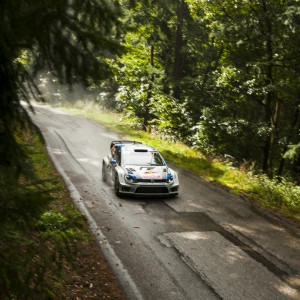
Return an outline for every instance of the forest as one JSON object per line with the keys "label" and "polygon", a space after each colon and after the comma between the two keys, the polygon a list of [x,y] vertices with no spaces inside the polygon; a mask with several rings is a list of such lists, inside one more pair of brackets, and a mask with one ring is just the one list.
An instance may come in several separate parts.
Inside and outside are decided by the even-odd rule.
{"label": "forest", "polygon": [[[77,232],[82,226],[82,216],[70,209],[67,215],[61,205],[54,205],[49,215],[49,205],[55,197],[49,193],[58,190],[58,180],[42,179],[50,168],[46,163],[46,155],[35,146],[36,130],[22,102],[45,101],[54,105],[78,101],[91,102],[104,109],[120,113],[132,128],[159,135],[162,139],[182,142],[205,155],[230,159],[236,167],[243,166],[254,174],[263,174],[281,186],[287,182],[294,187],[299,187],[300,171],[300,55],[300,0],[66,0],[1,0],[0,5],[0,239],[0,298],[15,299],[34,299],[40,293],[48,293],[49,285],[56,282],[49,269],[61,276],[61,257],[73,252],[61,246],[78,239]],[[59,221],[66,214],[67,229],[53,231],[52,224],[40,227],[46,217]],[[298,188],[290,207],[299,206]],[[46,243],[54,245],[46,253],[40,245]],[[29,261],[32,268],[26,268]],[[39,173],[43,165],[42,177]]]}
{"label": "forest", "polygon": [[[300,60],[298,53],[300,46],[300,10],[299,1],[258,0],[254,1],[237,0],[233,1],[185,0],[174,1],[154,1],[150,7],[139,6],[126,12],[126,20],[134,30],[126,33],[122,42],[127,51],[114,62],[115,72],[114,82],[117,89],[115,107],[137,122],[147,130],[158,130],[168,137],[181,140],[203,151],[232,156],[240,162],[246,161],[271,177],[285,175],[298,176],[300,164],[299,148]],[[107,93],[100,98],[108,102]]]}
{"label": "forest", "polygon": [[[46,29],[42,27],[37,34],[39,56],[33,57],[31,48],[21,43],[12,44],[18,52],[15,59],[26,69],[22,74],[22,78],[36,78],[35,83],[27,81],[27,88],[22,84],[22,97],[30,99],[35,87],[44,99],[51,102],[67,100],[69,86],[79,83],[84,85],[84,92],[73,96],[73,101],[84,98],[97,102],[101,106],[123,113],[133,126],[149,132],[156,132],[168,139],[181,141],[207,154],[230,157],[239,164],[243,164],[256,171],[266,174],[271,178],[286,176],[298,182],[300,167],[299,113],[300,97],[300,59],[298,53],[300,46],[299,24],[300,20],[300,1],[256,0],[233,0],[229,1],[215,0],[152,0],[136,1],[124,0],[120,1],[99,1],[99,10],[92,13],[92,5],[76,3],[74,18],[77,23],[63,16],[64,11],[58,11],[60,19],[52,30],[45,35]],[[10,85],[3,84],[5,90]],[[87,11],[80,11],[84,6]],[[42,22],[50,22],[48,18]]]}
{"label": "forest", "polygon": [[[203,151],[232,156],[239,161],[250,161],[257,168],[270,176],[288,174],[294,176],[299,172],[300,162],[299,149],[300,59],[297,51],[300,47],[299,31],[300,9],[298,1],[212,1],[179,0],[175,1],[154,1],[150,7],[139,6],[134,10],[127,11],[126,20],[133,29],[124,36],[123,44],[127,51],[114,62],[115,70],[114,82],[117,88],[115,107],[129,116],[148,130],[149,127],[162,132],[167,137],[178,139],[199,148]],[[101,101],[105,100],[106,95],[102,94]]]}
{"label": "forest", "polygon": [[[257,0],[212,1],[206,0],[150,0],[147,5],[137,1],[133,7],[128,1],[121,1],[123,31],[118,38],[121,46],[121,53],[106,56],[105,61],[109,66],[111,75],[97,86],[91,85],[88,92],[99,105],[121,112],[136,127],[146,131],[156,132],[168,139],[180,140],[204,153],[230,157],[239,164],[244,164],[255,170],[266,174],[271,178],[285,176],[298,180],[300,169],[299,118],[300,90],[300,59],[298,52],[300,45],[300,10],[299,1]],[[61,85],[53,90],[62,90]]]}

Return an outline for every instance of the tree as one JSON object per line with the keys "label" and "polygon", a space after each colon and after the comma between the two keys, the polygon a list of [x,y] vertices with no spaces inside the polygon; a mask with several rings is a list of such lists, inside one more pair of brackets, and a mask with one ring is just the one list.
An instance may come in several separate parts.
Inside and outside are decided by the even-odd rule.
{"label": "tree", "polygon": [[[56,212],[46,212],[53,198],[50,193],[56,188],[56,183],[38,179],[27,153],[28,148],[22,146],[22,142],[30,140],[27,128],[33,125],[21,101],[26,101],[30,105],[30,99],[42,100],[34,78],[39,72],[45,70],[55,76],[60,84],[65,83],[70,86],[75,83],[81,83],[87,86],[97,82],[111,74],[105,59],[120,51],[118,38],[121,28],[119,20],[121,8],[117,1],[103,0],[46,0],[42,1],[20,0],[1,0],[0,5],[0,203],[0,297],[7,299],[45,299],[53,296],[51,290],[53,282],[61,276],[62,265],[68,258],[74,260],[76,253],[73,241],[78,238],[77,229],[82,227],[83,216],[70,207],[68,217]],[[55,221],[55,232],[50,230]]]}
{"label": "tree", "polygon": [[39,93],[33,77],[40,71],[47,69],[62,83],[70,85],[79,82],[87,86],[92,82],[98,81],[108,76],[109,70],[104,58],[120,50],[117,39],[121,27],[118,19],[121,13],[121,8],[117,1],[99,0],[95,1],[85,0],[48,0],[40,2],[35,2],[28,0],[3,0],[0,4],[0,133],[0,163],[13,165],[22,166],[24,154],[18,145],[15,135],[17,129],[25,123],[29,124],[30,120],[22,106],[21,101],[29,102],[32,97],[39,99]]}
{"label": "tree", "polygon": [[[246,158],[257,162],[257,166],[271,177],[275,173],[282,174],[284,158],[282,154],[287,150],[287,146],[293,139],[297,144],[298,113],[299,76],[298,71],[299,60],[295,52],[299,40],[297,36],[299,17],[299,4],[295,1],[287,3],[269,0],[253,1],[197,1],[187,0],[194,18],[207,24],[207,33],[213,41],[214,48],[221,54],[218,67],[207,75],[211,82],[207,81],[205,90],[218,99],[215,106],[207,104],[206,115],[200,116],[201,128],[205,128],[205,133],[209,138],[212,144],[215,144],[221,153],[230,153],[240,160]],[[200,98],[200,105],[206,103]],[[215,126],[211,126],[213,118]]]}
{"label": "tree", "polygon": [[[139,5],[133,9],[128,11],[127,17],[125,21],[132,29],[125,34],[123,44],[126,51],[118,60],[118,64],[114,67],[118,70],[115,76],[119,85],[119,92],[117,96],[118,107],[123,110],[128,114],[134,114],[142,125],[144,130],[148,130],[151,122],[154,117],[153,110],[156,101],[154,96],[158,93],[164,76],[160,54],[162,45],[163,35],[158,25],[157,11],[158,7],[155,1],[151,1],[150,5],[146,7]],[[140,24],[136,27],[137,21]]]}

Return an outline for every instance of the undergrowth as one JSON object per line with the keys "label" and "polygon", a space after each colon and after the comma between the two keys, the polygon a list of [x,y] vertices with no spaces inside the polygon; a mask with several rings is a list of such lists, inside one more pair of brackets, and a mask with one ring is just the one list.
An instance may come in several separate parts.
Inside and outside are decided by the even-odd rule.
{"label": "undergrowth", "polygon": [[18,139],[28,156],[27,160],[33,165],[35,173],[17,173],[13,165],[0,164],[0,193],[1,197],[0,206],[0,299],[54,299],[56,292],[63,288],[60,283],[64,276],[63,269],[64,262],[72,263],[76,258],[78,239],[84,243],[89,241],[91,237],[87,229],[85,218],[78,212],[74,206],[68,204],[64,201],[68,197],[60,178],[48,158],[39,134],[20,130],[18,134]]}

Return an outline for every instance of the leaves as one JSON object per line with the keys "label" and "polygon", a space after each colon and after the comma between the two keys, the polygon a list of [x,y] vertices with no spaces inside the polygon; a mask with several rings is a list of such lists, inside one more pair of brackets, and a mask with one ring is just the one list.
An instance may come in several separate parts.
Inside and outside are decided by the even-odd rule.
{"label": "leaves", "polygon": [[[76,256],[76,241],[83,240],[88,241],[90,236],[85,226],[85,218],[78,212],[74,206],[60,203],[61,199],[65,199],[64,188],[47,157],[39,136],[31,136],[29,132],[23,131],[24,135],[19,140],[28,156],[34,164],[35,172],[45,180],[32,179],[25,176],[15,177],[13,168],[0,166],[0,192],[1,196],[0,207],[1,222],[0,227],[0,298],[6,299],[13,298],[42,298],[41,295],[53,296],[54,282],[62,278],[62,266],[65,262],[74,260]],[[55,198],[58,203],[53,204]]]}
{"label": "leaves", "polygon": [[136,10],[127,10],[125,22],[130,23],[135,30],[128,31],[124,37],[124,45],[127,50],[114,64],[115,70],[115,81],[118,86],[117,101],[117,109],[124,113],[122,124],[136,128],[159,133],[163,138],[178,139],[207,153],[218,155],[229,154],[242,163],[243,159],[255,161],[255,166],[271,177],[275,174],[299,174],[299,164],[292,166],[299,160],[297,154],[294,161],[286,163],[286,158],[293,152],[287,151],[289,146],[299,144],[299,90],[300,85],[299,56],[296,52],[300,45],[299,34],[299,3],[295,1],[288,2],[268,1],[208,1],[178,0],[176,1],[154,1],[149,9],[139,5]]}
{"label": "leaves", "polygon": [[29,168],[29,164],[24,163],[25,154],[22,150],[16,138],[17,131],[31,123],[29,116],[22,106],[21,101],[30,102],[31,98],[38,100],[42,99],[34,78],[37,73],[44,70],[48,71],[57,78],[60,83],[74,84],[79,82],[87,86],[94,82],[98,82],[109,75],[109,68],[104,58],[111,53],[117,53],[120,49],[117,37],[121,27],[118,19],[121,13],[118,1],[108,1],[104,0],[98,1],[79,0],[71,1],[66,0],[46,1],[39,3],[26,0],[16,1],[1,1],[0,18],[0,54],[1,58],[0,75],[0,91],[1,96],[0,107],[0,164],[8,164],[24,171]]}

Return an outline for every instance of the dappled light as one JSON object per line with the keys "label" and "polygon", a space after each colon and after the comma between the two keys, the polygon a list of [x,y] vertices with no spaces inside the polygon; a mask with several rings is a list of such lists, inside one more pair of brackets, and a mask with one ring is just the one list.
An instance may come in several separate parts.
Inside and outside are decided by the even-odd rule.
{"label": "dappled light", "polygon": [[281,283],[283,284],[275,286],[278,291],[283,294],[283,295],[288,296],[289,299],[293,299],[298,300],[299,298],[299,293],[295,290],[285,284]]}
{"label": "dappled light", "polygon": [[78,161],[81,162],[90,164],[94,166],[99,167],[102,165],[100,160],[95,160],[88,158],[77,158]]}
{"label": "dappled light", "polygon": [[223,250],[224,256],[228,261],[228,263],[233,264],[237,262],[238,260],[242,260],[245,258],[238,252],[240,251],[236,251],[233,249],[225,249]]}
{"label": "dappled light", "polygon": [[62,155],[68,154],[66,153],[68,152],[61,150],[63,149],[53,149],[52,152],[53,154]]}
{"label": "dappled light", "polygon": [[193,241],[200,240],[205,240],[209,239],[209,237],[204,235],[205,234],[202,234],[198,232],[185,232],[181,234],[182,237],[186,239],[195,240]]}
{"label": "dappled light", "polygon": [[282,295],[283,299],[297,299],[299,292],[286,284],[286,283],[272,273],[264,266],[256,261],[245,252],[227,240],[217,232],[184,232],[180,233],[170,233],[163,235],[167,238],[169,245],[173,245],[184,257],[184,261],[192,266],[199,273],[203,280],[209,283],[222,299],[253,299],[278,299],[278,292]]}

